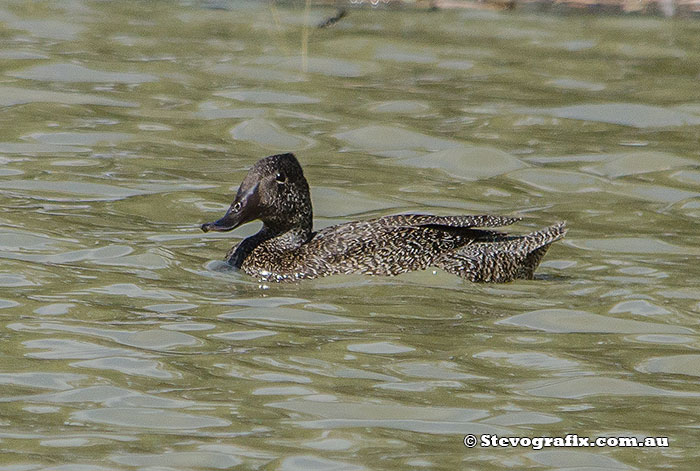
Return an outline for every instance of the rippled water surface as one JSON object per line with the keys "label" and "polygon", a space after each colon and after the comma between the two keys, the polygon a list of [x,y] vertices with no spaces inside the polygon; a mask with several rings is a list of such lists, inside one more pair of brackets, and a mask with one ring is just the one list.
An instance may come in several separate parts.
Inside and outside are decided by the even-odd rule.
{"label": "rippled water surface", "polygon": [[[17,2],[0,7],[0,470],[265,469],[285,470],[522,469],[692,469],[698,458],[700,399],[698,220],[700,216],[700,25],[696,22],[640,18],[526,16],[455,11],[431,12],[354,10],[331,29],[312,28],[333,10],[273,7],[266,3],[80,2]],[[296,151],[312,186],[317,226],[401,212],[492,213],[523,216],[518,232],[566,219],[571,229],[566,240],[553,246],[534,280],[501,285],[472,285],[445,273],[429,271],[392,278],[334,277],[295,284],[263,286],[219,262],[230,246],[259,228],[254,223],[227,234],[202,234],[197,225],[221,217],[245,172],[258,158],[280,151]],[[669,448],[468,449],[461,443],[466,433],[506,436],[668,436]]]}

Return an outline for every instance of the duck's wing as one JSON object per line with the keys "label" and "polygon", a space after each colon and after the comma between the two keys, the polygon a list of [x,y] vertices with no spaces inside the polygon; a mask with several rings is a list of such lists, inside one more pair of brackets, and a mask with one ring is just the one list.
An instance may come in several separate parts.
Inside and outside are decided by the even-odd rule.
{"label": "duck's wing", "polygon": [[487,215],[473,216],[436,216],[407,214],[346,223],[322,229],[296,253],[306,264],[313,263],[313,273],[360,273],[384,275],[394,275],[413,270],[425,269],[439,255],[465,245],[480,242],[492,242],[502,240],[508,236],[489,228],[515,223],[519,219]]}
{"label": "duck's wing", "polygon": [[513,224],[522,218],[490,215],[439,216],[416,214],[401,214],[360,221],[355,221],[325,228],[315,233],[314,239],[322,240],[330,236],[339,240],[354,239],[361,241],[368,239],[391,241],[395,235],[422,228],[432,228],[455,234],[460,233],[475,240],[481,239],[484,235],[489,237],[505,235],[493,230],[479,228],[494,228]]}
{"label": "duck's wing", "polygon": [[452,228],[486,228],[506,226],[513,224],[521,220],[519,217],[509,217],[485,214],[481,215],[441,216],[415,214],[405,214],[403,215],[388,216],[377,219],[376,222],[382,225],[391,227],[424,226],[442,226]]}

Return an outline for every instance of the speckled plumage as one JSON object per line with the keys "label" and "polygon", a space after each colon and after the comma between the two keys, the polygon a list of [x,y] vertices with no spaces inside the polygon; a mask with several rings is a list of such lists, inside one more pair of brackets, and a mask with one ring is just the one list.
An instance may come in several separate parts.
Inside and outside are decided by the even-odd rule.
{"label": "speckled plumage", "polygon": [[406,214],[352,222],[328,227],[316,232],[312,232],[312,211],[309,188],[300,165],[293,154],[281,154],[260,159],[249,172],[240,186],[236,198],[224,217],[213,223],[204,224],[201,230],[229,230],[254,219],[263,220],[263,229],[231,249],[226,256],[227,261],[250,275],[266,281],[287,281],[331,275],[355,273],[390,276],[434,266],[474,282],[505,282],[520,278],[532,278],[535,270],[552,242],[562,238],[567,231],[563,222],[526,235],[511,235],[496,231],[491,228],[513,224],[518,218],[488,215],[438,216]]}

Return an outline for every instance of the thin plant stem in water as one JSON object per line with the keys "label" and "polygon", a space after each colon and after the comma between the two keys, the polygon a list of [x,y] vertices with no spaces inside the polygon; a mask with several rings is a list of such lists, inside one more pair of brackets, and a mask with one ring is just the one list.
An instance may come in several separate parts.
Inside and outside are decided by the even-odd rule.
{"label": "thin plant stem in water", "polygon": [[286,47],[284,39],[282,36],[282,30],[281,23],[278,10],[276,8],[275,4],[275,0],[271,0],[269,3],[270,10],[275,26],[275,30],[280,40],[279,39],[280,46],[285,56],[291,56],[291,51]]}
{"label": "thin plant stem in water", "polygon": [[302,34],[302,71],[307,74],[308,68],[308,58],[307,60],[308,52],[309,26],[310,0],[305,0],[304,19]]}

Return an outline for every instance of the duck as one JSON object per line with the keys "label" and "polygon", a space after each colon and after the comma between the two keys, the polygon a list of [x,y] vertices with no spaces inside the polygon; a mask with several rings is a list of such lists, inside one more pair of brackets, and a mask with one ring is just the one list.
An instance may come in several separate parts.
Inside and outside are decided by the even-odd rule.
{"label": "duck", "polygon": [[563,221],[529,234],[513,235],[493,229],[516,223],[521,218],[486,214],[474,215],[440,216],[421,214],[400,214],[338,224],[314,231],[310,189],[300,164],[293,153],[283,153],[263,158],[253,165],[243,180],[230,207],[221,219],[201,225],[201,231],[230,231],[250,221],[259,220],[263,223],[261,230],[229,249],[225,259],[230,265],[261,281],[285,282],[322,277],[337,274],[359,274],[389,276],[436,267],[471,282],[508,282],[518,279],[532,279],[536,268],[552,243],[563,238],[568,230]]}

